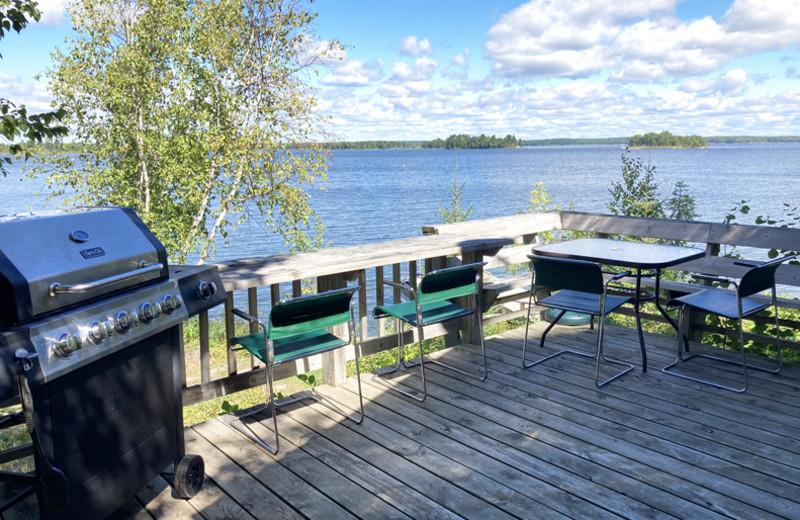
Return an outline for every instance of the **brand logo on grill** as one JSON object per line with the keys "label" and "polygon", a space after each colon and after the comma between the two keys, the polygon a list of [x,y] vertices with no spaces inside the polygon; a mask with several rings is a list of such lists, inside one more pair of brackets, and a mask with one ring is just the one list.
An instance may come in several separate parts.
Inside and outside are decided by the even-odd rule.
{"label": "brand logo on grill", "polygon": [[89,249],[81,250],[80,253],[85,259],[89,259],[98,257],[103,256],[107,253],[100,247],[95,247]]}

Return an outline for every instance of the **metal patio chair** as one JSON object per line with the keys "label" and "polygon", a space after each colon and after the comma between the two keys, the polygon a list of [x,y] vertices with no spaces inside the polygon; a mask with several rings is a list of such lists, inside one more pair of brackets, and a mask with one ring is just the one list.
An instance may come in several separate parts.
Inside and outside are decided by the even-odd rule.
{"label": "metal patio chair", "polygon": [[[398,341],[398,360],[396,365],[385,371],[373,374],[373,379],[389,388],[420,401],[424,401],[427,396],[427,388],[424,367],[425,363],[434,363],[467,376],[483,381],[488,376],[481,315],[482,272],[485,262],[480,262],[432,271],[424,276],[416,291],[407,284],[388,281],[384,281],[385,284],[408,291],[410,296],[410,301],[374,307],[373,318],[394,318]],[[445,322],[465,317],[473,313],[477,313],[475,319],[480,345],[482,360],[481,370],[476,373],[424,356],[422,348],[424,337],[423,328],[428,325]],[[419,365],[422,382],[421,397],[385,380],[383,376],[396,372],[401,366],[408,369]],[[418,361],[409,363],[405,358],[405,353],[403,337],[405,324],[417,329]],[[459,298],[474,296],[474,308],[467,308],[458,303]]]}
{"label": "metal patio chair", "polygon": [[[310,399],[314,400],[358,424],[363,421],[364,413],[359,367],[360,347],[356,334],[353,307],[353,294],[359,290],[358,285],[282,301],[274,305],[269,315],[268,326],[255,317],[237,309],[232,310],[235,315],[259,326],[262,331],[247,335],[230,338],[228,342],[232,350],[246,350],[266,364],[267,401],[264,405],[234,419],[230,425],[274,455],[279,451],[277,417],[278,405],[275,400],[273,374],[273,366],[347,346],[352,342],[355,348],[355,358],[360,410],[356,419],[331,403],[314,390],[301,392],[279,401],[282,406]],[[275,437],[274,448],[261,439],[244,420],[266,409],[271,413]],[[331,332],[331,327],[342,327],[347,332],[341,337]]]}
{"label": "metal patio chair", "polygon": [[[528,304],[528,309],[522,353],[522,366],[527,369],[564,354],[595,358],[595,385],[601,387],[620,377],[633,369],[633,365],[606,357],[603,353],[604,325],[604,316],[624,304],[632,302],[632,297],[608,294],[609,284],[632,273],[628,272],[619,273],[605,282],[600,266],[592,262],[528,255],[531,264],[532,276],[532,286]],[[540,347],[543,347],[548,333],[568,311],[598,316],[599,325],[596,352],[592,353],[585,351],[565,349],[530,363],[526,362],[528,332],[533,304],[561,310],[544,331],[540,339]],[[600,371],[601,361],[614,365],[625,366],[623,370],[600,382]],[[546,288],[554,292],[542,299],[538,299],[538,289]]]}
{"label": "metal patio chair", "polygon": [[[739,393],[746,391],[748,382],[747,375],[747,368],[773,373],[779,373],[783,366],[775,280],[775,271],[783,263],[796,257],[791,255],[755,265],[738,262],[735,264],[751,267],[738,282],[730,278],[701,275],[692,275],[695,279],[728,284],[732,285],[734,290],[730,291],[719,288],[709,288],[673,299],[671,303],[680,311],[677,342],[677,356],[674,362],[662,368],[662,372],[683,378]],[[693,309],[738,321],[741,361],[704,353],[689,353],[688,337],[684,333],[686,310]],[[752,365],[746,362],[744,335],[742,325],[742,319],[772,307],[774,307],[777,350],[778,356],[775,368]],[[705,358],[741,367],[742,385],[735,387],[682,373],[673,370],[676,366],[695,358]],[[769,302],[752,297],[757,294],[769,290],[771,294]],[[723,334],[723,349],[727,334]]]}

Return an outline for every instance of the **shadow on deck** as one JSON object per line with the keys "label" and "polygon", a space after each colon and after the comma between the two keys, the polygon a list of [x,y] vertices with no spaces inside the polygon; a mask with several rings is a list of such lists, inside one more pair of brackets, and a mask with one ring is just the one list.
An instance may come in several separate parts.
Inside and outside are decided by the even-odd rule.
{"label": "shadow on deck", "polygon": [[[800,366],[788,365],[780,375],[752,373],[747,393],[736,394],[662,374],[659,368],[673,359],[674,339],[661,336],[646,335],[650,367],[645,375],[638,369],[599,390],[593,384],[593,363],[569,356],[526,370],[520,368],[521,329],[487,340],[490,374],[483,383],[431,366],[428,401],[419,404],[369,382],[369,375],[363,376],[366,418],[362,425],[353,425],[318,405],[295,407],[279,417],[282,451],[274,458],[227,426],[224,417],[193,426],[186,432],[187,452],[201,454],[206,461],[206,485],[199,495],[187,503],[174,498],[174,491],[162,477],[153,481],[116,518],[255,518],[376,519],[405,518],[472,518],[481,520],[507,518],[622,518],[741,519],[800,518]],[[629,360],[640,359],[635,331],[608,326],[607,349],[610,355]],[[568,344],[592,350],[595,333],[585,328],[556,327],[547,347],[558,348]],[[324,393],[353,408],[357,401],[354,379],[342,387],[322,389]],[[455,350],[444,354],[470,364],[473,355]],[[543,325],[537,323],[534,335],[540,335]]]}

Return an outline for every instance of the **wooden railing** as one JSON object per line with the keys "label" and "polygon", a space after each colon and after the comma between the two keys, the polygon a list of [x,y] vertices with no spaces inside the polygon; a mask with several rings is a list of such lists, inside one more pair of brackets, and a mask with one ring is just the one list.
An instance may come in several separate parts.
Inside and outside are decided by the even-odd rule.
{"label": "wooden railing", "polygon": [[[357,283],[360,287],[358,294],[358,321],[362,354],[366,355],[396,347],[396,335],[387,333],[384,319],[374,324],[370,318],[372,307],[386,302],[384,279],[399,281],[406,279],[415,288],[419,263],[424,263],[426,270],[445,265],[447,257],[458,255],[464,262],[481,261],[483,257],[495,254],[512,240],[490,236],[476,238],[452,234],[443,237],[426,236],[304,253],[237,260],[218,264],[227,295],[224,316],[226,338],[234,335],[235,325],[232,309],[236,307],[245,309],[251,314],[266,318],[269,306],[288,296],[296,296],[301,293],[303,284],[313,285],[318,292]],[[191,404],[264,384],[263,368],[249,362],[243,365],[233,353],[228,353],[223,377],[211,377],[221,367],[212,367],[209,334],[208,317],[207,313],[200,316],[199,381],[188,380],[184,393],[184,404]],[[345,352],[338,350],[311,361],[280,365],[276,369],[276,380],[322,367],[324,382],[335,385],[343,381],[345,372]],[[457,332],[453,327],[434,326],[426,330],[426,337],[436,337]],[[401,293],[394,289],[391,301],[400,301]],[[408,332],[404,341],[411,342],[413,336]],[[353,356],[352,350],[346,355]]]}
{"label": "wooden railing", "polygon": [[[456,262],[488,261],[489,269],[525,262],[529,247],[504,247],[538,242],[544,233],[568,230],[586,232],[599,236],[619,235],[687,242],[707,248],[703,259],[680,266],[681,270],[731,276],[741,275],[743,268],[720,254],[726,247],[737,246],[763,260],[768,249],[800,250],[800,230],[626,217],[574,212],[546,212],[423,227],[423,236],[405,239],[289,255],[242,259],[218,264],[228,296],[223,317],[226,338],[234,334],[235,325],[231,309],[238,307],[263,317],[267,315],[270,305],[287,296],[298,296],[306,284],[318,291],[359,283],[358,316],[362,354],[367,355],[396,347],[396,335],[388,333],[386,322],[371,320],[371,308],[388,300],[383,280],[407,280],[415,287],[418,273]],[[199,319],[199,375],[187,381],[183,397],[187,405],[264,384],[264,368],[249,360],[245,362],[228,352],[223,366],[212,366],[208,313]],[[276,380],[322,367],[325,382],[338,385],[344,377],[345,358],[353,355],[352,349],[349,353],[335,352],[309,362],[280,365],[276,371]],[[800,288],[800,266],[784,265],[777,272],[778,283]],[[525,298],[527,287],[522,273],[517,284],[506,284],[505,298]],[[435,326],[426,331],[426,337],[449,336],[458,332],[457,327]],[[524,311],[516,311],[485,319],[484,323],[519,317]],[[696,286],[681,284],[666,287],[668,291],[696,290]],[[783,299],[782,306],[800,308],[797,300]],[[784,319],[781,325],[800,329],[800,323]],[[486,284],[504,288],[503,277]],[[400,301],[399,291],[392,289],[392,301]],[[409,330],[403,340],[409,344],[414,338]],[[497,297],[498,293],[487,287],[487,295]],[[466,332],[475,329],[467,324],[461,328]],[[797,343],[789,343],[791,348],[800,348]]]}

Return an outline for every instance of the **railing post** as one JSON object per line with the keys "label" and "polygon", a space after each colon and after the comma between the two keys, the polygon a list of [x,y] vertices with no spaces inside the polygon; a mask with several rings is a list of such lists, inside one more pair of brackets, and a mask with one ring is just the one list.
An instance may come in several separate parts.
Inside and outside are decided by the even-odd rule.
{"label": "railing post", "polygon": [[[465,308],[474,310],[474,312],[462,320],[462,342],[470,344],[480,344],[480,339],[478,336],[478,320],[482,320],[482,311],[480,307],[476,308],[474,298],[464,298],[463,304]],[[462,253],[462,263],[466,265],[483,261],[484,251],[482,250]],[[483,288],[479,286],[477,294],[482,294]]]}
{"label": "railing post", "polygon": [[[323,383],[333,386],[338,386],[344,384],[346,377],[346,354],[345,349],[341,348],[335,350],[323,353],[322,358]],[[317,291],[322,292],[347,287],[347,281],[344,274],[339,274],[335,275],[317,277]]]}

